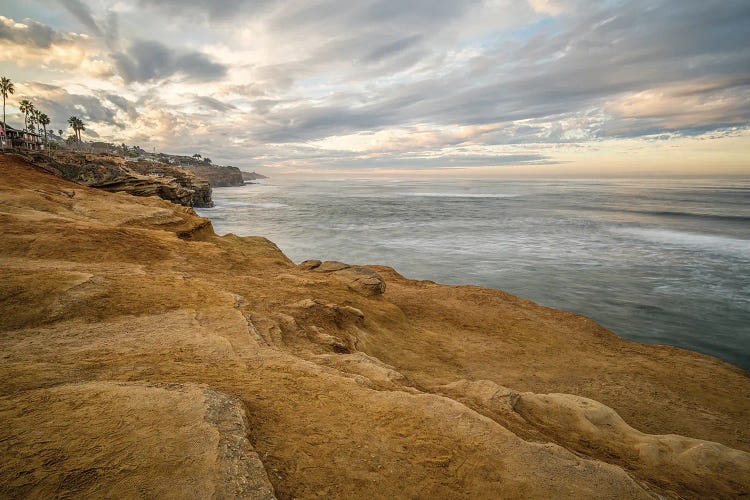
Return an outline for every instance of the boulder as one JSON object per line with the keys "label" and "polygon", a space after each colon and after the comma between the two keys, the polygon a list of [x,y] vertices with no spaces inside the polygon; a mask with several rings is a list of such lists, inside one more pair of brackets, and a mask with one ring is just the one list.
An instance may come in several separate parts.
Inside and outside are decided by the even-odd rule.
{"label": "boulder", "polygon": [[298,268],[302,270],[312,270],[320,266],[322,261],[318,260],[305,260],[298,265]]}
{"label": "boulder", "polygon": [[370,269],[363,267],[347,267],[332,273],[335,277],[345,282],[353,290],[366,296],[373,296],[383,294],[386,289],[386,285],[385,281],[380,274]]}
{"label": "boulder", "polygon": [[323,261],[320,265],[315,267],[314,271],[319,272],[333,272],[349,268],[352,266],[341,262],[335,261]]}

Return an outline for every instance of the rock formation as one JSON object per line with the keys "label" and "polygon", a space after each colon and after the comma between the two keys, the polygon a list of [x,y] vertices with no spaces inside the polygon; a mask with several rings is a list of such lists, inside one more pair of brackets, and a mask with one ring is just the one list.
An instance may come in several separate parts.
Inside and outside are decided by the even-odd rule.
{"label": "rock formation", "polygon": [[197,207],[212,207],[211,188],[208,182],[184,169],[166,163],[128,160],[114,155],[102,154],[88,154],[73,152],[55,152],[53,157],[43,153],[29,153],[28,159],[47,171],[78,183],[112,192],[124,192],[137,196],[155,196],[184,206]]}
{"label": "rock formation", "polygon": [[242,177],[244,181],[251,181],[263,179],[268,179],[268,177],[264,175],[258,173],[254,171],[252,172],[241,171]]}
{"label": "rock formation", "polygon": [[0,487],[0,497],[102,496],[260,498],[570,498],[744,497],[750,494],[750,379],[747,373],[715,358],[675,348],[627,342],[587,318],[538,305],[497,290],[409,280],[388,267],[313,261],[297,266],[265,238],[214,235],[209,222],[184,207],[156,198],[104,192],[62,179],[17,156],[0,154]]}
{"label": "rock formation", "polygon": [[199,165],[189,165],[185,167],[197,176],[208,181],[212,187],[219,187],[240,186],[244,185],[243,174],[237,167],[227,166]]}
{"label": "rock formation", "polygon": [[385,281],[380,274],[370,268],[359,266],[353,266],[341,262],[331,261],[308,260],[301,263],[298,267],[303,270],[310,270],[323,273],[328,273],[347,284],[351,289],[367,296],[378,295],[384,293],[386,289]]}

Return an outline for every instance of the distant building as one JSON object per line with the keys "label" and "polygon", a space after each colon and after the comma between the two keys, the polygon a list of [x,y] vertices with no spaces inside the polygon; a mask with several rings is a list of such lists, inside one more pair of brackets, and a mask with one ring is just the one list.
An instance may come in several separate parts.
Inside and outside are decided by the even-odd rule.
{"label": "distant building", "polygon": [[15,149],[38,150],[44,149],[42,137],[38,134],[32,132],[16,129],[7,124],[5,127],[0,127],[0,140],[5,141],[5,147],[15,148]]}

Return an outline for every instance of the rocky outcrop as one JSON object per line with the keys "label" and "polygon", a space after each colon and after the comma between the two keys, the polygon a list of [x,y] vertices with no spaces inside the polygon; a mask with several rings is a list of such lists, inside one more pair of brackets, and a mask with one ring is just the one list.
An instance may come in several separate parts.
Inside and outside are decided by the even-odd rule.
{"label": "rocky outcrop", "polygon": [[160,162],[126,160],[118,156],[103,154],[89,154],[70,152],[56,152],[53,157],[40,153],[32,153],[27,156],[35,165],[51,173],[84,185],[112,192],[123,192],[138,196],[156,196],[180,205],[192,207],[212,207],[211,188],[208,182],[179,167]]}
{"label": "rocky outcrop", "polygon": [[254,171],[252,172],[241,171],[242,177],[244,181],[252,181],[264,179],[268,179],[268,177],[264,175],[258,173]]}
{"label": "rocky outcrop", "polygon": [[747,495],[748,489],[744,481],[726,481],[718,477],[750,478],[750,453],[729,448],[718,443],[675,435],[654,435],[641,432],[628,425],[613,409],[591,399],[567,394],[544,394],[523,393],[512,396],[512,409],[529,423],[557,442],[575,449],[582,448],[579,443],[586,443],[586,448],[596,450],[600,457],[610,457],[645,476],[657,477],[659,485],[670,491],[688,490],[699,497],[709,491],[718,497],[735,498]]}
{"label": "rocky outcrop", "polygon": [[[0,156],[0,498],[52,497],[327,498],[678,498],[744,497],[749,494],[750,380],[747,373],[715,358],[674,348],[626,341],[586,318],[535,304],[498,290],[409,280],[388,267],[312,261],[296,267],[273,243],[261,237],[217,236],[208,222],[189,209],[154,197],[123,196],[68,181],[16,156]],[[355,282],[363,277],[383,293],[364,293]]]}
{"label": "rocky outcrop", "polygon": [[219,187],[242,186],[244,183],[243,174],[237,167],[229,166],[197,165],[187,165],[185,168],[200,178],[206,180],[213,187]]}
{"label": "rocky outcrop", "polygon": [[[14,497],[131,497],[134,493],[151,498],[248,498],[269,500],[275,498],[272,486],[260,459],[247,438],[248,432],[245,410],[240,400],[194,384],[165,384],[98,382],[83,382],[31,390],[9,397],[0,398],[0,414],[7,425],[0,426],[0,440],[5,448],[0,469],[0,495]],[[27,474],[11,475],[18,462],[22,462]],[[53,449],[46,445],[52,435],[57,445]]]}
{"label": "rocky outcrop", "polygon": [[331,273],[331,275],[347,284],[349,288],[357,292],[366,296],[373,296],[383,294],[386,290],[386,283],[382,276],[375,271],[366,267],[358,266],[354,266],[336,261],[328,261],[322,262],[318,260],[308,260],[299,264],[299,268],[303,270],[308,270],[320,273]]}

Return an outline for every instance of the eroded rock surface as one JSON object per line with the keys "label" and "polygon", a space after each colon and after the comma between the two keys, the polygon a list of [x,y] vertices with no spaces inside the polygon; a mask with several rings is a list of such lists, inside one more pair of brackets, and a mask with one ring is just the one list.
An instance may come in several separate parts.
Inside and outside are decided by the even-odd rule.
{"label": "eroded rock surface", "polygon": [[213,187],[218,187],[241,186],[244,184],[243,174],[239,168],[230,166],[198,165],[189,165],[184,167],[199,178],[204,179]]}
{"label": "eroded rock surface", "polygon": [[334,261],[307,260],[302,262],[298,266],[299,269],[312,271],[320,273],[329,273],[339,280],[347,284],[349,288],[365,296],[373,296],[383,294],[386,290],[386,283],[383,277],[379,273],[372,269],[361,266],[353,266],[342,262]]}
{"label": "eroded rock surface", "polygon": [[3,444],[3,457],[0,463],[0,494],[9,498],[32,497],[127,497],[136,495],[153,498],[240,498],[271,499],[275,496],[262,463],[249,441],[244,410],[240,401],[223,394],[191,384],[169,384],[89,382],[66,384],[0,397],[0,440]]}
{"label": "eroded rock surface", "polygon": [[264,237],[215,236],[210,224],[189,209],[155,198],[104,192],[51,175],[15,156],[0,156],[0,496],[114,496],[308,498],[568,498],[740,497],[750,494],[747,454],[750,444],[750,379],[746,372],[708,356],[673,348],[627,342],[587,318],[544,307],[497,290],[409,280],[387,267],[323,263],[294,264]]}
{"label": "eroded rock surface", "polygon": [[84,185],[112,192],[123,192],[137,196],[156,196],[180,205],[192,207],[212,207],[211,186],[207,180],[198,176],[183,168],[164,163],[149,161],[136,161],[106,154],[88,154],[72,152],[55,152],[50,155],[46,153],[29,153],[29,157],[35,165],[51,173]]}

